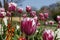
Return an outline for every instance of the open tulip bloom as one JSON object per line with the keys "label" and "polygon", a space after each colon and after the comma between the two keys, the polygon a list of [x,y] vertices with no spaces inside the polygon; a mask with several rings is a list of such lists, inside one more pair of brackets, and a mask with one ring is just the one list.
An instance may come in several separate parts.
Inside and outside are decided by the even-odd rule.
{"label": "open tulip bloom", "polygon": [[30,35],[34,33],[36,30],[36,23],[34,19],[32,18],[24,18],[21,22],[21,31],[25,33],[26,35]]}
{"label": "open tulip bloom", "polygon": [[54,32],[53,31],[48,29],[49,30],[45,29],[42,36],[43,36],[43,40],[54,40]]}

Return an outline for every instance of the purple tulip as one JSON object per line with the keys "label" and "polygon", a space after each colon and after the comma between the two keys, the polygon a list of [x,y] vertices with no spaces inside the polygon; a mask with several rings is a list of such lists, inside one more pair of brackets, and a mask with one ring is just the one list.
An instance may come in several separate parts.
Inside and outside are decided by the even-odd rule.
{"label": "purple tulip", "polygon": [[49,30],[45,29],[42,36],[43,36],[43,40],[54,40],[54,32],[51,30]]}
{"label": "purple tulip", "polygon": [[57,16],[57,21],[60,21],[60,16]]}
{"label": "purple tulip", "polygon": [[23,8],[18,8],[18,13],[22,13],[23,12]]}
{"label": "purple tulip", "polygon": [[16,11],[16,9],[17,5],[15,3],[11,2],[8,4],[8,9],[11,13],[11,11]]}
{"label": "purple tulip", "polygon": [[26,11],[29,12],[32,10],[31,6],[26,6]]}
{"label": "purple tulip", "polygon": [[36,11],[32,11],[31,10],[30,15],[34,17],[35,15],[36,17]]}
{"label": "purple tulip", "polygon": [[48,13],[44,13],[44,17],[47,18],[48,18],[49,14],[48,16]]}
{"label": "purple tulip", "polygon": [[26,35],[30,35],[34,33],[36,30],[36,23],[34,19],[32,18],[24,18],[21,22],[21,31],[25,33]]}

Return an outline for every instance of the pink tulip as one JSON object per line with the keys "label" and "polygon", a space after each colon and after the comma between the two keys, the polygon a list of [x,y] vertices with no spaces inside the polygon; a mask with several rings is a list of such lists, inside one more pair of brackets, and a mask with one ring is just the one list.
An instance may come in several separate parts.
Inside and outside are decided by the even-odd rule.
{"label": "pink tulip", "polygon": [[37,26],[40,26],[41,25],[39,21],[37,24]]}
{"label": "pink tulip", "polygon": [[60,21],[60,16],[57,16],[57,21]]}
{"label": "pink tulip", "polygon": [[30,7],[32,6],[26,6],[26,11],[29,12],[30,12],[32,8]]}
{"label": "pink tulip", "polygon": [[18,8],[18,13],[22,13],[23,12],[23,8]]}
{"label": "pink tulip", "polygon": [[44,14],[43,13],[39,13],[40,18],[41,17],[44,17]]}
{"label": "pink tulip", "polygon": [[44,13],[44,17],[47,18],[48,18],[49,14],[48,16],[48,13]]}
{"label": "pink tulip", "polygon": [[27,16],[27,14],[23,14],[23,18],[26,18]]}
{"label": "pink tulip", "polygon": [[43,13],[39,13],[39,19],[41,20],[45,20],[45,18]]}
{"label": "pink tulip", "polygon": [[38,21],[38,18],[39,17],[35,16],[33,18],[37,24]]}
{"label": "pink tulip", "polygon": [[8,5],[8,9],[11,13],[11,11],[16,11],[17,4],[12,2],[11,1]]}
{"label": "pink tulip", "polygon": [[6,16],[11,17],[11,12],[7,11]]}
{"label": "pink tulip", "polygon": [[0,12],[0,18],[4,18],[2,17],[6,16],[6,12]]}
{"label": "pink tulip", "polygon": [[0,8],[0,12],[5,12],[5,9],[4,8]]}
{"label": "pink tulip", "polygon": [[54,21],[49,21],[50,26],[51,25],[54,25]]}
{"label": "pink tulip", "polygon": [[34,33],[36,30],[36,23],[34,19],[32,18],[24,18],[21,22],[21,31],[25,33],[26,35],[30,35]]}
{"label": "pink tulip", "polygon": [[43,36],[43,40],[54,40],[54,32],[51,30],[49,30],[45,29],[42,36]]}
{"label": "pink tulip", "polygon": [[57,28],[60,28],[60,24],[58,24]]}
{"label": "pink tulip", "polygon": [[58,21],[59,26],[60,25],[60,21]]}
{"label": "pink tulip", "polygon": [[30,15],[34,17],[35,15],[36,17],[36,11],[32,11],[31,10]]}

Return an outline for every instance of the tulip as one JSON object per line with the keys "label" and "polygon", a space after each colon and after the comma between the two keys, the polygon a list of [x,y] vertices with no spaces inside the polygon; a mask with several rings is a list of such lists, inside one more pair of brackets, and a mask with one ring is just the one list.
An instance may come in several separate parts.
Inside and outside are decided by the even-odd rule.
{"label": "tulip", "polygon": [[10,17],[11,16],[11,12],[7,11],[6,16]]}
{"label": "tulip", "polygon": [[38,26],[42,25],[38,22],[37,25]]}
{"label": "tulip", "polygon": [[27,14],[23,14],[23,18],[26,18],[27,16]]}
{"label": "tulip", "polygon": [[60,28],[60,24],[58,24],[57,28]]}
{"label": "tulip", "polygon": [[34,19],[32,18],[24,18],[21,22],[21,31],[25,33],[27,35],[32,35],[36,30],[36,23]]}
{"label": "tulip", "polygon": [[60,21],[60,16],[57,16],[57,21]]}
{"label": "tulip", "polygon": [[45,18],[43,13],[39,13],[39,19],[41,20],[45,20]]}
{"label": "tulip", "polygon": [[23,12],[23,8],[18,8],[18,13],[22,13]]}
{"label": "tulip", "polygon": [[8,9],[11,13],[11,11],[16,11],[17,4],[12,2],[11,1],[8,5]]}
{"label": "tulip", "polygon": [[54,21],[49,21],[50,26],[51,25],[54,25]]}
{"label": "tulip", "polygon": [[36,17],[36,11],[32,11],[31,10],[30,15],[34,17],[35,15]]}
{"label": "tulip", "polygon": [[59,26],[60,25],[60,21],[58,21]]}
{"label": "tulip", "polygon": [[32,6],[26,6],[26,11],[29,12],[30,12],[32,8],[30,7]]}
{"label": "tulip", "polygon": [[43,36],[42,34],[43,38],[43,40],[54,40],[54,32],[53,31],[48,29],[48,31],[46,28],[43,32]]}
{"label": "tulip", "polygon": [[6,12],[0,12],[0,18],[4,18],[2,17],[6,16]]}
{"label": "tulip", "polygon": [[4,8],[0,8],[0,12],[5,12],[5,9]]}
{"label": "tulip", "polygon": [[37,24],[38,21],[38,18],[39,17],[35,16],[33,18]]}
{"label": "tulip", "polygon": [[48,18],[48,13],[44,13],[44,17],[47,18]]}

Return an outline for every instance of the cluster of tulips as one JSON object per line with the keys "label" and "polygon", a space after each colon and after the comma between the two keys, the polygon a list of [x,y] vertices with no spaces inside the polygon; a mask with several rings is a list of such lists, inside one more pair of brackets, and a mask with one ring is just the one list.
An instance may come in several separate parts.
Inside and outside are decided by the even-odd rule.
{"label": "cluster of tulips", "polygon": [[[26,12],[28,12],[22,15],[23,20],[22,18],[20,25],[22,26],[20,26],[21,30],[21,32],[28,36],[32,35],[36,32],[37,28],[37,26],[40,26],[40,22],[37,20],[41,20],[45,22],[45,25],[48,25],[48,23],[52,25],[54,24],[54,21],[51,21],[47,22],[45,21],[49,18],[49,14],[47,13],[39,13],[38,17],[36,14],[37,14],[36,11],[33,11],[31,6],[26,6]],[[17,8],[17,4],[16,4],[12,2],[8,3],[8,9],[6,13],[4,8],[0,8],[0,17],[2,18],[6,16],[11,16],[12,14],[13,13],[17,11],[18,13],[22,14],[23,12],[23,8]],[[49,29],[45,29],[42,34],[42,36],[43,40],[54,40],[54,32],[53,31]],[[60,26],[60,16],[57,16],[58,24],[59,22],[59,28]],[[28,40],[30,39],[26,39],[21,37],[21,38],[18,39],[20,40]],[[30,16],[29,18],[27,14],[31,15]]]}

